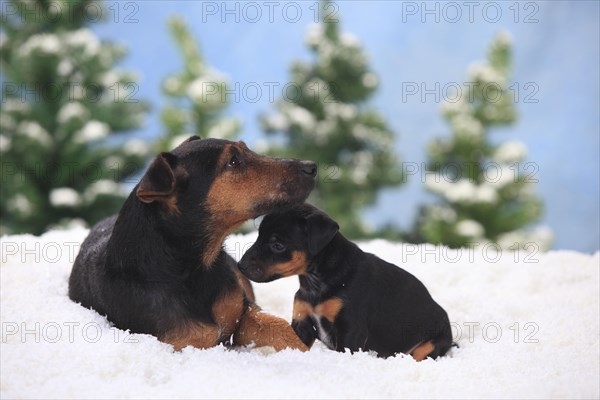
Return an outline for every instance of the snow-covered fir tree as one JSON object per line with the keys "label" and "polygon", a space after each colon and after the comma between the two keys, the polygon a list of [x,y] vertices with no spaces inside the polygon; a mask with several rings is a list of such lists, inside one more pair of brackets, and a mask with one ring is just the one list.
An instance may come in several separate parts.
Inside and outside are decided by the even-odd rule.
{"label": "snow-covered fir tree", "polygon": [[470,246],[492,242],[505,249],[530,248],[548,249],[552,241],[552,233],[546,228],[529,228],[530,224],[540,219],[543,209],[541,200],[534,194],[533,185],[536,181],[535,164],[526,162],[527,148],[522,142],[514,140],[495,145],[490,138],[490,133],[496,133],[495,128],[510,126],[516,119],[514,92],[510,91],[511,53],[511,39],[508,33],[502,32],[496,36],[490,47],[487,60],[473,64],[468,71],[468,76],[460,94],[449,96],[442,108],[443,116],[450,126],[452,133],[448,138],[437,138],[431,142],[428,151],[429,157],[425,185],[428,190],[439,197],[439,204],[423,207],[416,225],[422,241],[455,247]]}
{"label": "snow-covered fir tree", "polygon": [[361,222],[361,212],[375,202],[377,193],[383,188],[402,184],[402,175],[394,149],[394,133],[380,114],[367,106],[366,102],[378,88],[378,78],[368,65],[368,59],[357,38],[351,34],[340,32],[338,20],[339,15],[332,15],[328,1],[323,1],[321,15],[331,15],[327,20],[311,26],[305,41],[314,54],[314,63],[296,62],[291,66],[291,78],[285,91],[287,95],[276,103],[277,112],[260,119],[268,134],[280,134],[271,145],[271,152],[278,155],[314,160],[319,164],[319,178],[317,186],[309,200],[322,208],[338,221],[344,234],[352,238],[364,237],[373,232]]}
{"label": "snow-covered fir tree", "polygon": [[168,24],[171,35],[179,50],[183,61],[182,71],[167,76],[162,85],[163,94],[168,98],[169,104],[163,109],[161,117],[167,133],[159,139],[158,145],[160,151],[170,150],[191,135],[196,134],[202,137],[233,139],[239,132],[241,128],[240,122],[233,118],[225,118],[220,115],[227,105],[226,91],[228,83],[225,75],[209,67],[199,51],[199,46],[183,19],[179,17],[170,17]]}
{"label": "snow-covered fir tree", "polygon": [[147,107],[137,96],[136,76],[130,72],[116,69],[114,65],[127,54],[122,46],[101,40],[89,29],[90,19],[85,8],[92,3],[94,9],[102,4],[94,0],[71,0],[67,2],[37,1],[33,2],[9,1],[2,9],[3,27],[0,42],[0,60],[2,68],[2,105],[0,113],[0,147],[2,178],[0,193],[1,233],[31,232],[38,235],[51,227],[89,225],[119,209],[125,195],[119,182],[138,172],[144,165],[148,148],[142,141],[123,138],[119,146],[106,144],[108,139],[142,125]]}

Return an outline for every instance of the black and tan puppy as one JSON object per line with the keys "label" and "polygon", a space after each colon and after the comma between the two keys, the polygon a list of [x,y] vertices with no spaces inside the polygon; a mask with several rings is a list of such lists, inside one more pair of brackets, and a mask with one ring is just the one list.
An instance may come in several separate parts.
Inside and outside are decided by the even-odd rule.
{"label": "black and tan puppy", "polygon": [[444,355],[452,345],[452,335],[447,313],[434,301],[425,287],[418,279],[406,271],[375,256],[364,252],[338,232],[338,224],[323,212],[306,203],[290,210],[267,215],[261,223],[257,241],[245,254],[239,264],[241,272],[252,280],[258,282],[265,282],[293,275],[299,275],[300,287],[295,296],[292,327],[307,346],[311,346],[317,337],[330,348],[338,351],[351,350],[374,351],[383,358],[398,353],[410,354],[417,360]]}
{"label": "black and tan puppy", "polygon": [[316,166],[313,162],[272,158],[259,155],[249,150],[244,143],[192,137],[175,149],[157,156],[123,205],[118,215],[100,222],[90,231],[75,261],[69,282],[69,298],[104,315],[119,328],[153,335],[179,349],[189,345],[204,348],[223,343],[269,345],[279,350],[287,347],[307,349],[285,320],[262,313],[255,303],[250,283],[241,275],[234,260],[223,251],[222,244],[225,237],[247,219],[303,202],[315,185]]}

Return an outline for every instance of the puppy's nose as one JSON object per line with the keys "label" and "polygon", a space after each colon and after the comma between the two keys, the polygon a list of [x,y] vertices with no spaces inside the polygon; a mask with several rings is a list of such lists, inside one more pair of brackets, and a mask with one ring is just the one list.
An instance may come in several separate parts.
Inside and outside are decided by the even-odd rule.
{"label": "puppy's nose", "polygon": [[317,175],[317,164],[311,161],[302,161],[301,164],[301,169],[303,173],[309,176],[314,177]]}

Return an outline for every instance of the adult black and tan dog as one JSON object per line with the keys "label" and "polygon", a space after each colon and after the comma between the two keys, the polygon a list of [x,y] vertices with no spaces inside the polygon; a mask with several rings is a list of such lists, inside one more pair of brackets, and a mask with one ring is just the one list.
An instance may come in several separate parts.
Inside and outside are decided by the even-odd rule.
{"label": "adult black and tan dog", "polygon": [[381,358],[400,353],[410,354],[419,361],[427,357],[435,358],[444,355],[452,345],[452,333],[447,313],[434,301],[425,287],[417,278],[406,271],[375,256],[364,252],[340,233],[338,224],[322,211],[308,204],[304,204],[286,211],[274,213],[266,216],[260,226],[258,240],[244,255],[239,264],[241,272],[252,280],[258,282],[265,282],[292,275],[299,275],[300,287],[295,296],[292,327],[307,346],[311,346],[317,337],[330,348],[338,351],[351,350],[375,351]]}
{"label": "adult black and tan dog", "polygon": [[153,335],[179,349],[189,345],[201,348],[211,347],[220,343],[270,345],[279,350],[287,348],[307,349],[285,320],[264,313],[255,305],[251,284],[240,274],[236,262],[221,248],[225,237],[246,220],[303,202],[315,185],[316,166],[313,162],[265,157],[250,151],[244,143],[212,139],[200,139],[194,135],[172,151],[158,154],[117,215],[101,221],[90,231],[75,261],[69,281],[69,298],[104,315],[119,328]]}

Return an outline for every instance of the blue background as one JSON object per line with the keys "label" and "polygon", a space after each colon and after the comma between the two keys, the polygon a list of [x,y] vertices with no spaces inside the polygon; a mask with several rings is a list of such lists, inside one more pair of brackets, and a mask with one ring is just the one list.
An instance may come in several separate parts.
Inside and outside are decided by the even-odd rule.
{"label": "blue background", "polygon": [[[491,132],[493,141],[520,140],[528,146],[527,160],[536,164],[537,191],[544,199],[546,207],[543,223],[555,232],[555,249],[571,249],[592,252],[599,249],[599,132],[599,3],[595,1],[503,2],[475,2],[471,17],[466,3],[378,1],[339,1],[342,31],[357,35],[369,56],[371,68],[378,74],[381,86],[371,102],[387,119],[397,134],[396,149],[403,162],[420,163],[425,161],[425,146],[434,136],[449,135],[449,130],[440,116],[440,102],[432,96],[408,95],[403,89],[407,83],[424,84],[427,89],[466,81],[466,67],[484,57],[489,43],[497,32],[504,29],[511,33],[514,43],[514,61],[513,82],[519,85],[519,121],[514,127]],[[257,83],[265,89],[257,102],[231,96],[226,115],[239,117],[245,124],[241,138],[251,146],[263,137],[256,116],[274,109],[264,82],[288,83],[290,62],[297,59],[310,60],[311,56],[304,43],[307,28],[314,20],[315,1],[274,2],[271,22],[268,5],[260,1],[249,7],[246,2],[151,1],[125,2],[107,2],[109,23],[91,24],[101,38],[123,43],[131,51],[120,67],[136,70],[141,77],[138,98],[151,101],[152,109],[143,129],[133,135],[150,139],[163,133],[158,114],[164,101],[160,92],[161,81],[168,73],[180,71],[181,60],[166,29],[166,17],[175,14],[183,16],[199,40],[202,52],[210,66],[228,75],[232,84]],[[424,189],[418,174],[402,187],[384,191],[374,206],[366,212],[366,219],[375,226],[392,221],[402,227],[410,226],[420,203],[434,200]],[[534,83],[539,91],[524,87],[528,83]],[[301,10],[301,19],[293,21],[297,10]],[[526,94],[538,102],[524,102]],[[254,23],[257,8],[263,15]],[[276,98],[281,97],[281,90],[276,90]]]}

